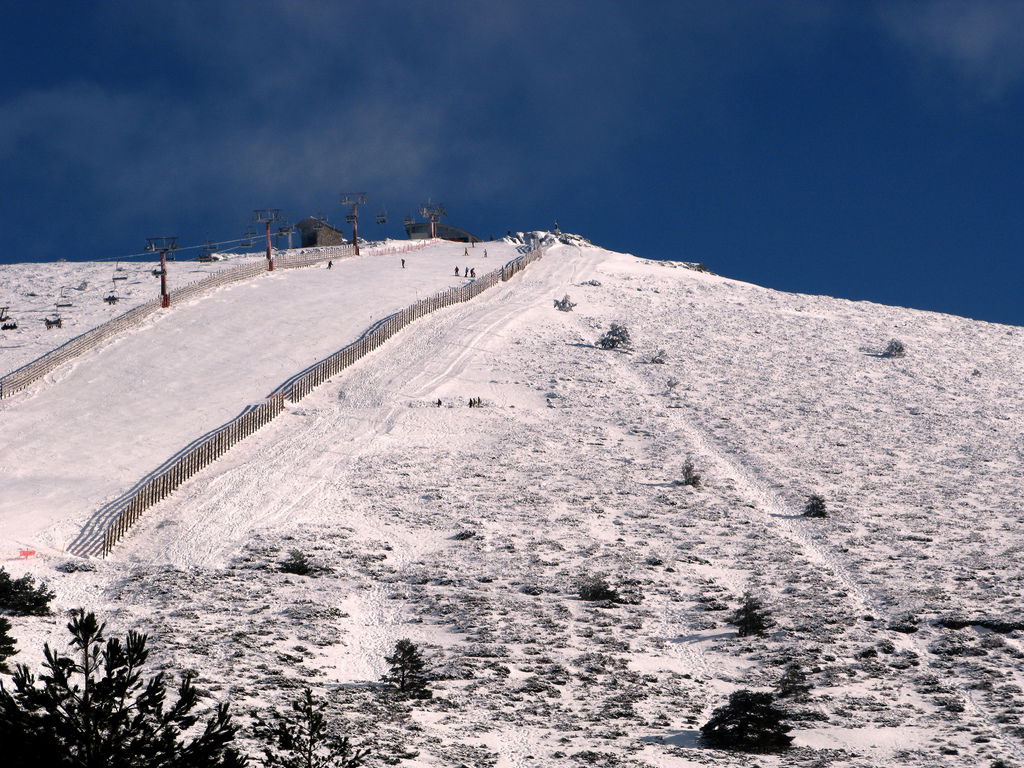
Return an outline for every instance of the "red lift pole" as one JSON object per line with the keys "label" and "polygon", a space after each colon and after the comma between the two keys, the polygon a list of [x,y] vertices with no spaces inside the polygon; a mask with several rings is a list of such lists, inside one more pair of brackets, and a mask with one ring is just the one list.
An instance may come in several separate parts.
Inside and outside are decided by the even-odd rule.
{"label": "red lift pole", "polygon": [[161,284],[161,308],[167,308],[170,306],[170,295],[167,289],[167,263],[166,254],[177,249],[176,237],[158,237],[156,238],[147,238],[147,250],[160,253],[160,268],[159,273]]}
{"label": "red lift pole", "polygon": [[353,229],[353,236],[352,240],[354,247],[354,252],[356,256],[360,255],[358,232],[358,209],[359,205],[367,204],[366,193],[359,193],[342,193],[340,201],[342,205],[347,205],[351,206],[351,213],[346,216],[346,221],[352,225]]}
{"label": "red lift pole", "polygon": [[271,235],[270,229],[272,223],[283,220],[280,214],[280,209],[259,209],[253,211],[254,216],[253,221],[266,224],[266,256],[268,267],[268,271],[274,271],[274,264],[272,252]]}

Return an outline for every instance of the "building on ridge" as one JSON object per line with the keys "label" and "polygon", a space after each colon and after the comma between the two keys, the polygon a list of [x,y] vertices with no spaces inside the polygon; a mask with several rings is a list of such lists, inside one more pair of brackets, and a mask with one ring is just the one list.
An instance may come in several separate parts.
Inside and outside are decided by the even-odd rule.
{"label": "building on ridge", "polygon": [[[460,228],[437,222],[436,227],[437,236],[445,240],[470,243],[483,242],[480,238]],[[404,226],[407,236],[413,240],[430,238],[430,222],[418,222],[407,220]]]}
{"label": "building on ridge", "polygon": [[343,245],[347,242],[341,231],[329,225],[326,221],[313,217],[307,217],[295,225],[300,234],[300,247],[305,248],[309,247]]}

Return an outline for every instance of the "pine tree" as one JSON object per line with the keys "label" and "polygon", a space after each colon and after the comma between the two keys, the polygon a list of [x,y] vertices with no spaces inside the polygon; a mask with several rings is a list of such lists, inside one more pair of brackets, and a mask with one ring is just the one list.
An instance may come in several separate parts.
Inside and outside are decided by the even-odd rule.
{"label": "pine tree", "polygon": [[804,508],[803,515],[807,517],[816,518],[823,518],[827,517],[827,510],[824,498],[817,494],[811,494],[808,498]]}
{"label": "pine tree", "polygon": [[98,623],[94,614],[78,610],[67,627],[71,635],[72,655],[62,656],[45,646],[45,671],[38,681],[25,665],[17,665],[10,692],[0,682],[0,752],[9,765],[37,764],[57,768],[242,768],[246,762],[231,746],[236,730],[226,704],[219,706],[202,731],[188,740],[181,737],[200,720],[192,711],[198,703],[198,694],[189,675],[180,684],[176,703],[167,703],[167,683],[162,673],[144,682],[140,670],[148,658],[145,635],[129,631],[125,643],[114,637],[104,642],[104,625]]}
{"label": "pine tree", "polygon": [[270,743],[264,749],[266,768],[357,768],[364,765],[364,759],[370,754],[370,750],[352,745],[348,736],[339,736],[332,734],[324,713],[324,702],[313,697],[311,690],[307,688],[299,699],[291,702],[291,712],[285,713],[273,711],[269,722],[258,717],[254,732],[257,737]]}
{"label": "pine tree", "polygon": [[0,672],[6,673],[10,671],[6,663],[6,660],[17,653],[15,649],[16,641],[11,637],[9,633],[12,627],[10,622],[5,616],[0,616]]}
{"label": "pine tree", "polygon": [[396,644],[393,654],[385,657],[385,661],[391,666],[389,672],[382,677],[382,681],[389,683],[396,687],[399,692],[410,698],[428,698],[432,695],[427,686],[429,679],[425,671],[426,665],[418,648],[409,639],[401,639]]}
{"label": "pine tree", "polygon": [[738,627],[737,636],[742,637],[754,635],[764,635],[770,627],[774,625],[769,613],[760,599],[748,592],[744,594],[742,605],[730,617],[729,622]]}
{"label": "pine tree", "polygon": [[0,609],[19,615],[45,615],[49,613],[49,604],[55,594],[43,584],[36,586],[34,577],[28,574],[16,579],[12,579],[5,569],[0,568]]}
{"label": "pine tree", "polygon": [[597,345],[603,349],[629,348],[631,345],[631,340],[629,332],[627,328],[616,323],[611,323],[610,328],[597,342]]}
{"label": "pine tree", "polygon": [[799,700],[806,698],[812,688],[805,673],[798,663],[793,662],[786,666],[781,677],[776,684],[776,690],[778,697]]}
{"label": "pine tree", "polygon": [[780,752],[790,748],[793,738],[787,734],[791,729],[782,722],[786,713],[774,706],[774,697],[768,693],[760,693],[744,689],[731,694],[728,704],[715,710],[711,718],[701,729],[703,741],[714,748],[760,753]]}

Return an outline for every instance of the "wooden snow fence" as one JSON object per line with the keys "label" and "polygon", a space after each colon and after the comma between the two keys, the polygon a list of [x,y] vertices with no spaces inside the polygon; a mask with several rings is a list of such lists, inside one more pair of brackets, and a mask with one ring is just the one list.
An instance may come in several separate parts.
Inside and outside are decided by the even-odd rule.
{"label": "wooden snow fence", "polygon": [[239,416],[191,444],[148,475],[127,493],[103,510],[103,525],[97,534],[86,529],[69,548],[73,554],[107,556],[117,542],[139,518],[144,511],[166,497],[186,480],[222,455],[234,445],[275,418],[284,408],[283,395],[273,394],[262,403],[246,408]]}
{"label": "wooden snow fence", "polygon": [[[117,317],[85,332],[33,361],[0,378],[0,400],[22,390],[63,364],[95,348],[108,339],[136,326],[161,308],[161,301],[157,298],[132,309]],[[252,278],[267,271],[266,260],[261,260],[224,270],[170,292],[172,306],[224,285]],[[349,245],[309,249],[277,256],[274,260],[275,268],[286,269],[307,267],[324,261],[354,256],[354,248]],[[437,240],[422,240],[414,243],[365,249],[366,254],[372,256],[409,252],[434,244]]]}
{"label": "wooden snow fence", "polygon": [[285,401],[298,402],[315,388],[380,346],[408,324],[434,311],[469,300],[502,281],[506,281],[542,255],[542,249],[529,252],[472,282],[418,301],[414,304],[376,322],[354,342],[292,377],[274,390],[264,402],[247,408],[236,418],[195,441],[148,475],[129,491],[100,510],[68,548],[74,555],[106,557],[146,509],[158,503],[190,477],[218,458],[234,445],[267,424],[284,410]]}

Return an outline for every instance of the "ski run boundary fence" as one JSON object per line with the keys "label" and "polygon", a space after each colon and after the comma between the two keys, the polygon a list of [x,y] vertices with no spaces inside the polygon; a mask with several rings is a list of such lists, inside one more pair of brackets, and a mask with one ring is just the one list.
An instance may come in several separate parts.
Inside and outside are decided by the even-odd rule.
{"label": "ski run boundary fence", "polygon": [[535,248],[472,282],[421,300],[376,322],[351,344],[293,376],[278,387],[261,403],[247,407],[239,416],[195,440],[146,476],[131,489],[99,510],[67,549],[73,555],[106,557],[146,509],[161,501],[190,477],[221,456],[233,446],[277,417],[285,409],[285,402],[297,403],[317,386],[334,376],[380,346],[408,324],[434,311],[469,300],[501,282],[506,281],[543,255],[543,248]]}
{"label": "ski run boundary fence", "polygon": [[[108,339],[139,325],[146,319],[161,310],[161,300],[157,297],[75,337],[33,361],[0,378],[0,400],[22,390],[63,364],[95,348]],[[269,270],[265,259],[224,270],[170,292],[171,307],[221,286],[253,278]],[[345,258],[354,255],[353,245],[305,249],[297,253],[287,253],[274,257],[275,269],[285,269],[305,267],[331,259]],[[433,240],[423,240],[410,244],[364,248],[362,252],[373,256],[412,251],[437,242]]]}

